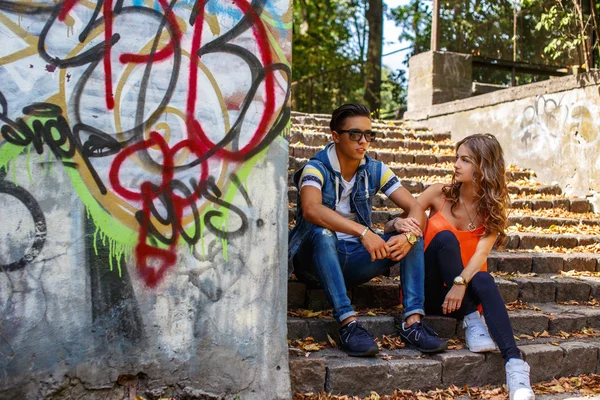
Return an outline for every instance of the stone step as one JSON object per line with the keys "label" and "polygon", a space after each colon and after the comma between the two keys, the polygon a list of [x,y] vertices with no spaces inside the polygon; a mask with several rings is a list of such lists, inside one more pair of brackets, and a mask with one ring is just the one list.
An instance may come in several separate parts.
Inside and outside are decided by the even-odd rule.
{"label": "stone step", "polygon": [[[592,219],[555,218],[524,216],[510,216],[508,219],[509,226],[513,226],[518,224],[524,227],[537,227],[547,229],[553,226],[576,226],[580,225],[593,226],[600,226],[600,218],[592,220]],[[371,215],[373,225],[374,224],[384,224],[402,213],[402,209],[396,208],[390,208],[386,209],[374,209]],[[290,221],[294,219],[296,211],[295,207],[291,207],[289,211],[289,215],[288,217]]]}
{"label": "stone step", "polygon": [[[293,125],[311,125],[326,126],[328,127],[331,119],[331,115],[325,114],[291,114],[291,121]],[[392,127],[396,126],[401,127],[405,127],[405,121],[401,120],[384,120],[372,119],[371,121],[373,126],[387,126]],[[418,128],[422,130],[428,130],[425,128]]]}
{"label": "stone step", "polygon": [[576,213],[587,213],[592,211],[592,205],[586,198],[554,198],[552,199],[518,198],[516,199],[511,199],[511,208],[536,210],[557,208]]}
{"label": "stone step", "polygon": [[[503,359],[498,351],[483,353],[473,353],[466,349],[449,350],[435,355],[426,355],[414,350],[404,348],[393,350],[383,349],[377,357],[369,358],[349,357],[339,349],[328,349],[308,354],[291,348],[289,362],[292,392],[309,393],[325,392],[340,395],[365,397],[370,395],[372,390],[380,395],[393,395],[395,390],[425,391],[455,385],[461,387],[465,385],[472,387],[490,385],[500,385],[505,383],[505,372]],[[597,340],[574,339],[535,344],[518,344],[524,358],[531,367],[530,377],[532,382],[550,381],[555,378],[576,375],[596,373],[600,371],[599,344]]]}
{"label": "stone step", "polygon": [[[369,156],[386,164],[397,163],[409,164],[428,165],[443,163],[453,163],[455,159],[454,154],[446,154],[442,152],[424,153],[417,153],[423,149],[415,150],[410,150],[403,148],[392,150],[385,148],[375,148],[371,147],[368,152]],[[323,149],[323,146],[315,146],[297,145],[295,146],[289,145],[289,153],[290,157],[309,159]]]}
{"label": "stone step", "polygon": [[[447,177],[450,181],[453,170],[449,168],[443,167],[447,164],[440,164],[443,166],[435,165],[407,164],[401,164],[393,163],[388,165],[391,170],[400,178],[406,179],[429,176],[434,177]],[[289,157],[289,168],[294,171],[304,166],[308,161],[308,159],[304,158]]]}
{"label": "stone step", "polygon": [[[409,127],[403,124],[399,124],[377,121],[373,121],[371,124],[372,129],[384,135],[403,135],[407,137],[430,136],[437,139],[433,140],[447,140],[451,138],[450,132],[433,132],[427,128],[415,127]],[[331,118],[321,118],[305,119],[303,120],[296,120],[296,123],[292,118],[292,129],[297,130],[313,132],[330,133],[329,123]]]}
{"label": "stone step", "polygon": [[[588,253],[573,253],[567,254],[543,252],[538,253],[516,252],[508,252],[492,251],[489,255],[487,261],[489,272],[499,272],[513,274],[527,274],[531,273],[540,274],[557,274],[561,271],[581,271],[596,272],[600,271],[600,254]],[[587,277],[579,277],[580,280],[587,280]]]}
{"label": "stone step", "polygon": [[[399,176],[406,177],[431,176],[446,176],[453,174],[452,164],[455,158],[455,155],[439,154],[412,154],[404,152],[370,149],[369,156],[385,163]],[[324,148],[321,146],[289,146],[289,165],[298,168],[303,165],[313,156]],[[530,170],[513,170],[507,172],[507,176],[510,181],[523,180],[530,180],[535,176]]]}
{"label": "stone step", "polygon": [[567,249],[582,246],[595,245],[600,243],[600,235],[592,235],[588,234],[584,235],[568,234],[550,234],[521,232],[510,232],[507,238],[503,245],[509,250],[533,250],[537,247],[542,248],[550,246],[553,247],[562,247]]}
{"label": "stone step", "polygon": [[[552,334],[562,331],[567,332],[577,331],[586,328],[592,328],[600,331],[600,308],[586,305],[567,305],[552,303],[530,303],[525,305],[532,308],[509,310],[508,313],[515,336],[540,334],[546,331]],[[288,340],[303,339],[307,337],[312,337],[318,341],[328,341],[327,334],[336,341],[339,335],[339,326],[332,317],[310,318],[288,317],[287,321],[288,333]],[[358,318],[372,335],[380,339],[384,336],[396,335],[396,327],[402,320],[402,312],[390,310],[390,314],[375,316],[359,316]],[[435,330],[440,337],[447,339],[464,338],[464,330],[455,318],[440,316],[433,316],[427,315],[425,319],[426,323]]]}
{"label": "stone step", "polygon": [[[391,169],[395,171],[403,186],[412,194],[418,194],[434,183],[445,183],[449,182],[451,178],[451,174],[441,175],[434,175],[440,171],[421,167],[409,167],[398,170],[392,166]],[[532,195],[561,195],[562,189],[557,185],[519,185],[512,183],[508,183],[508,190],[510,194],[527,196]],[[293,176],[297,169],[304,165],[308,160],[301,159],[292,163],[290,160],[290,165],[288,171],[288,187],[293,186]],[[433,174],[431,175],[418,175],[424,173]]]}
{"label": "stone step", "polygon": [[[374,147],[380,147],[379,143],[387,139],[392,140],[399,140],[428,142],[432,145],[442,146],[446,148],[454,149],[454,144],[451,140],[451,135],[448,133],[434,133],[427,131],[418,131],[408,130],[401,128],[379,127],[372,127],[377,132],[376,141],[372,143]],[[307,145],[324,145],[331,141],[331,134],[328,126],[324,127],[311,125],[292,125],[290,130],[289,143],[296,143],[300,142]],[[316,137],[310,138],[311,135],[316,135]]]}
{"label": "stone step", "polygon": [[[521,199],[511,199],[511,208],[522,209],[529,209],[533,211],[540,210],[546,210],[555,208],[576,213],[587,213],[591,211],[591,205],[587,199],[575,198],[536,199]],[[381,207],[396,208],[395,204],[384,195],[380,193],[377,193],[373,203],[373,207]],[[295,204],[297,200],[297,188],[292,185],[288,187],[288,201]]]}
{"label": "stone step", "polygon": [[[595,277],[571,277],[545,273],[534,276],[510,275],[495,276],[495,281],[506,304],[519,300],[528,303],[535,302],[559,303],[572,301],[585,302],[591,299],[600,300],[600,275]],[[348,289],[348,295],[354,307],[360,309],[384,308],[388,309],[401,305],[401,281],[392,278],[380,277],[373,281]],[[288,281],[288,309],[305,309],[316,311],[330,309],[331,307],[322,289],[309,288],[302,281]],[[392,275],[397,275],[397,267],[395,274],[392,267]]]}

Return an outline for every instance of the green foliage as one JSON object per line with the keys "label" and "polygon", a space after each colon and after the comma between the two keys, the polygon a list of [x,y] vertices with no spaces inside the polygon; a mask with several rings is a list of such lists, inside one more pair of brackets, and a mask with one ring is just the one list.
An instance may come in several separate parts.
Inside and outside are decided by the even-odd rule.
{"label": "green foliage", "polygon": [[339,104],[349,101],[360,101],[363,93],[363,75],[361,66],[365,56],[368,31],[365,18],[366,0],[296,0],[294,5],[293,50],[293,82],[297,82],[293,88],[293,108],[304,112],[323,112],[328,113]]}
{"label": "green foliage", "polygon": [[399,109],[406,109],[406,98],[407,94],[406,89],[407,84],[406,71],[400,69],[393,71],[384,67],[382,73],[382,88],[381,99],[382,107],[379,114],[381,119],[395,119]]}
{"label": "green foliage", "polygon": [[[546,15],[551,6],[560,0],[454,0],[440,3],[440,46],[441,50],[470,54],[487,58],[519,61],[535,64],[570,65],[577,56],[572,50],[582,39],[572,40],[565,45],[566,28],[572,29],[574,18],[573,14],[561,13],[551,16]],[[414,50],[406,57],[429,50],[432,14],[430,3],[424,0],[411,0],[406,4],[390,10],[389,16],[404,30],[399,39],[411,42]],[[473,81],[501,84],[510,84],[511,72],[488,68],[473,68]],[[516,82],[521,84],[547,78],[546,76],[519,75]],[[561,49],[561,53],[554,52],[549,58],[549,51],[555,48]],[[551,29],[544,29],[544,34],[540,34],[540,29],[546,26]],[[515,13],[516,15],[516,37],[515,33]]]}
{"label": "green foliage", "polygon": [[553,0],[546,2],[541,18],[535,27],[536,30],[546,34],[550,39],[543,51],[551,60],[557,60],[565,65],[578,65],[585,68],[587,62],[592,59],[592,53],[598,46],[591,47],[589,42],[590,36],[594,29],[593,16],[585,3],[584,5],[577,0]]}

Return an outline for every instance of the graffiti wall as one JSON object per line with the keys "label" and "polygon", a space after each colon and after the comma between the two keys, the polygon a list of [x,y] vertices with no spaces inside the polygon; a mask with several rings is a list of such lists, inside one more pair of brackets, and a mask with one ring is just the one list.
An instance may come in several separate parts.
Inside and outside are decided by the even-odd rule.
{"label": "graffiti wall", "polygon": [[283,136],[288,128],[292,14],[290,0],[207,0],[126,0],[0,1],[0,270],[0,398],[68,398],[80,395],[121,398],[138,395],[161,397],[183,393],[189,397],[287,398],[289,390],[285,320],[286,242],[286,181],[287,146]]}
{"label": "graffiti wall", "polygon": [[425,124],[438,131],[450,131],[455,141],[473,133],[489,132],[495,134],[502,144],[507,160],[519,166],[533,169],[541,182],[558,182],[567,194],[578,196],[591,196],[591,200],[600,207],[600,76],[596,74],[581,74],[502,90],[450,103],[436,105],[424,110],[414,110],[406,115],[416,123]]}

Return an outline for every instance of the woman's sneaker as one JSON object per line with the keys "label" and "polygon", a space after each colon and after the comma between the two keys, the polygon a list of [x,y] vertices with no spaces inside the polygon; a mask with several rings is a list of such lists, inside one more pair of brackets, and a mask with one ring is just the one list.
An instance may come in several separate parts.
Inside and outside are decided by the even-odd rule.
{"label": "woman's sneaker", "polygon": [[417,349],[422,352],[429,353],[441,352],[447,349],[447,344],[445,340],[440,339],[435,331],[427,326],[423,321],[419,321],[405,328],[405,323],[403,322],[399,330],[399,334],[403,342],[405,342],[409,348]]}
{"label": "woman's sneaker", "polygon": [[486,325],[483,319],[480,315],[478,311],[476,311],[464,317],[463,322],[463,326],[465,329],[466,344],[470,351],[478,353],[492,351],[496,349],[496,345],[490,336]]}
{"label": "woman's sneaker", "polygon": [[373,356],[379,352],[378,346],[373,337],[357,320],[355,320],[340,328],[340,347],[350,356],[362,357]]}
{"label": "woman's sneaker", "polygon": [[525,361],[516,358],[512,358],[505,364],[506,374],[506,379],[508,390],[509,390],[510,400],[532,400],[536,398],[530,384],[530,367]]}

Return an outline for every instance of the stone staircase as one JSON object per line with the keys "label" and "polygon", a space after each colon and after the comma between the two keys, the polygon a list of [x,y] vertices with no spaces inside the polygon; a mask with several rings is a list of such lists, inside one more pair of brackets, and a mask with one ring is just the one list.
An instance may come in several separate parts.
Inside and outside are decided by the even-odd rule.
{"label": "stone staircase", "polygon": [[[532,368],[532,383],[563,376],[600,372],[600,215],[592,211],[591,204],[585,199],[565,196],[559,186],[538,182],[533,171],[509,166],[511,211],[507,240],[501,249],[495,249],[488,258],[488,270],[492,272],[504,298],[519,346]],[[504,366],[499,352],[476,354],[464,349],[462,326],[450,317],[427,316],[426,321],[440,336],[450,339],[451,349],[438,355],[427,355],[401,347],[394,328],[402,318],[398,270],[395,266],[388,276],[378,277],[368,283],[349,289],[349,295],[363,323],[383,345],[379,357],[367,359],[351,358],[333,346],[330,339],[338,341],[338,326],[331,317],[330,307],[322,290],[308,287],[292,278],[288,284],[288,338],[291,344],[300,343],[310,336],[324,348],[319,351],[308,351],[290,345],[290,371],[293,391],[316,393],[322,391],[351,396],[367,396],[373,390],[380,394],[391,394],[396,390],[425,390],[450,386],[504,384]],[[449,133],[434,133],[424,129],[409,129],[400,121],[374,121],[373,128],[382,133],[371,145],[369,155],[389,165],[408,190],[416,195],[433,183],[450,181],[455,148]],[[292,174],[329,141],[329,115],[296,114],[292,116],[288,176],[289,223],[294,224],[297,191],[291,182]],[[402,212],[384,196],[379,195],[374,203],[373,223],[380,228],[389,220]]]}

